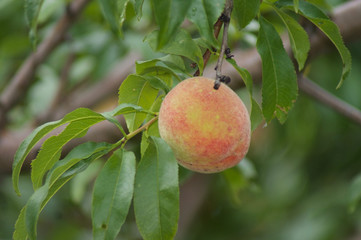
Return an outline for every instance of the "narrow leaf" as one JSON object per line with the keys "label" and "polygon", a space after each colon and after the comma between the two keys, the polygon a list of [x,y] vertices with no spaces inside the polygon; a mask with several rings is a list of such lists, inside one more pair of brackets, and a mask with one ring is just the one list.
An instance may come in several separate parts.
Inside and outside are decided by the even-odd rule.
{"label": "narrow leaf", "polygon": [[46,135],[56,128],[64,124],[69,123],[75,121],[80,121],[89,119],[93,118],[97,119],[101,116],[99,114],[85,108],[79,108],[68,114],[61,120],[56,121],[47,123],[38,127],[29,135],[26,138],[21,144],[18,149],[15,155],[13,165],[13,172],[12,174],[13,186],[17,194],[20,195],[18,184],[20,171],[23,164],[27,156],[33,147]]}
{"label": "narrow leaf", "polygon": [[234,0],[234,8],[233,13],[235,16],[240,27],[243,28],[248,25],[251,21],[251,20],[255,18],[259,11],[260,5],[260,1],[256,0],[257,1],[251,0],[253,1],[245,0]]}
{"label": "narrow leaf", "polygon": [[121,34],[121,28],[123,24],[125,19],[126,9],[129,2],[129,0],[115,0],[117,1],[111,0],[98,0],[102,13],[104,17],[108,22],[110,26],[114,33],[118,33]]}
{"label": "narrow leaf", "polygon": [[314,18],[309,18],[309,20],[315,24],[319,29],[324,32],[327,37],[331,40],[336,47],[340,55],[343,62],[343,67],[341,79],[338,84],[336,88],[340,88],[342,85],[344,81],[348,76],[351,70],[352,62],[351,55],[349,51],[346,47],[343,42],[342,37],[336,24],[330,20]]}
{"label": "narrow leaf", "polygon": [[253,131],[262,123],[263,119],[264,121],[262,111],[257,101],[253,98],[251,101],[252,106],[250,120],[251,118],[251,131]]}
{"label": "narrow leaf", "polygon": [[131,113],[136,112],[144,112],[144,113],[148,112],[148,111],[137,105],[128,103],[124,103],[120,104],[114,109],[108,112],[101,114],[104,116],[117,116],[123,114]]}
{"label": "narrow leaf", "polygon": [[294,7],[294,11],[297,13],[298,13],[299,5],[299,0],[293,0]]}
{"label": "narrow leaf", "polygon": [[26,227],[28,234],[30,240],[36,240],[37,238],[37,232],[36,227],[37,229],[37,223],[41,207],[41,206],[47,195],[48,191],[48,185],[45,185],[40,188],[36,190],[32,196],[30,198],[27,203],[26,212],[25,210]]}
{"label": "narrow leaf", "polygon": [[349,188],[349,210],[350,212],[354,212],[356,209],[361,199],[361,174],[358,174],[353,180]]}
{"label": "narrow leaf", "polygon": [[138,20],[140,20],[142,16],[142,8],[144,0],[132,0],[133,2],[135,12],[137,16]]}
{"label": "narrow leaf", "polygon": [[[132,74],[127,77],[121,85],[119,89],[119,102],[120,104],[124,103],[128,103],[137,105],[143,108],[148,110],[151,106],[152,103],[155,99],[157,97],[158,91],[157,89],[153,88],[149,81],[145,78],[141,76]],[[146,115],[145,113],[130,113],[124,115],[129,131],[131,132],[138,128],[143,122]]]}
{"label": "narrow leaf", "polygon": [[162,239],[173,239],[176,232],[179,213],[179,197],[178,174],[178,167],[177,162],[169,146],[161,138],[151,137],[151,142],[146,151],[138,167],[135,178],[134,201],[134,205],[136,221],[140,232],[142,236],[145,240]]}
{"label": "narrow leaf", "polygon": [[[324,12],[319,8],[314,5],[314,4],[300,0],[302,1],[299,1],[299,10],[303,16],[303,14],[307,14],[310,17],[314,18],[318,18],[329,19],[329,18],[325,12]],[[291,10],[294,10],[293,0],[280,0],[274,3],[276,7],[281,8],[281,7],[285,7]]]}
{"label": "narrow leaf", "polygon": [[[352,61],[350,52],[346,47],[344,43],[338,27],[334,22],[327,17],[317,6],[305,1],[299,1],[299,10],[301,14],[309,20],[321,30],[331,41],[337,49],[340,55],[343,62],[343,66],[342,75],[340,80],[336,88],[340,88],[344,81],[348,76],[351,70]],[[276,5],[281,6],[290,7],[291,2],[288,0],[283,0],[276,3]]]}
{"label": "narrow leaf", "polygon": [[245,84],[249,94],[251,106],[251,112],[250,116],[251,122],[251,129],[253,132],[262,121],[263,121],[262,112],[258,104],[254,98],[253,97],[253,81],[251,76],[249,72],[244,68],[239,67],[235,61],[234,59],[230,58],[226,60],[233,65],[234,69],[235,68],[242,78]]}
{"label": "narrow leaf", "polygon": [[332,10],[332,6],[330,4],[327,0],[306,0],[309,2],[313,4],[326,11],[330,11]]}
{"label": "narrow leaf", "polygon": [[224,171],[220,173],[224,178],[226,181],[230,191],[230,194],[235,204],[240,205],[242,201],[240,197],[240,194],[243,189],[246,188],[248,183],[241,171],[237,166]]}
{"label": "narrow leaf", "polygon": [[220,1],[212,1],[194,0],[189,4],[191,4],[188,10],[187,16],[189,20],[190,20],[197,26],[201,36],[210,44],[214,46],[218,46],[217,40],[214,36],[214,25],[218,18],[221,14],[224,8],[224,0]]}
{"label": "narrow leaf", "polygon": [[160,78],[156,76],[145,76],[146,80],[147,78],[153,88],[157,89],[162,90],[167,94],[170,90],[170,88],[167,83]]}
{"label": "narrow leaf", "polygon": [[296,59],[298,63],[299,70],[303,70],[304,64],[307,58],[308,53],[310,49],[310,44],[307,33],[306,32],[300,24],[293,18],[286,13],[281,10],[274,8],[276,12],[281,18],[287,28],[292,50]]}
{"label": "narrow leaf", "polygon": [[88,142],[78,146],[71,151],[64,159],[60,161],[50,170],[44,185],[36,190],[27,202],[25,213],[25,223],[27,232],[30,239],[36,239],[37,233],[37,223],[40,213],[50,199],[62,186],[78,173],[83,171],[89,166],[91,162],[105,154],[110,150],[111,145],[106,143],[96,143]]}
{"label": "narrow leaf", "polygon": [[[197,63],[202,73],[204,64],[203,61],[202,52],[198,46],[186,30],[181,29],[175,33],[174,39],[166,45],[162,47],[159,51],[164,53],[177,55],[186,57],[193,61]],[[156,42],[158,31],[154,31],[148,35],[145,39],[149,44],[153,50],[157,50],[156,47]]]}
{"label": "narrow leaf", "polygon": [[98,118],[90,118],[85,120],[79,121],[75,121],[71,123],[67,126],[63,132],[56,136],[51,137],[45,141],[35,160],[33,160],[31,166],[32,166],[31,177],[33,184],[35,190],[41,186],[43,178],[45,174],[59,159],[61,152],[62,147],[68,142],[74,138],[78,138],[84,136],[90,127],[95,124],[105,119],[100,113]]}
{"label": "narrow leaf", "polygon": [[92,207],[93,239],[111,240],[115,239],[127,216],[133,195],[135,171],[136,166],[135,155],[131,152],[127,152],[122,149],[119,149],[113,153],[112,157],[107,161],[96,180],[94,187]]}
{"label": "narrow leaf", "polygon": [[168,43],[169,43],[171,38],[176,35],[178,29],[182,22],[183,22],[189,7],[191,4],[192,0],[152,0],[153,7],[156,21],[159,26],[159,32],[157,40],[156,49],[160,49]]}
{"label": "narrow leaf", "polygon": [[15,230],[13,234],[13,240],[26,240],[28,235],[27,232],[25,222],[25,216],[26,206],[24,206],[21,210],[21,211],[15,224]]}
{"label": "narrow leaf", "polygon": [[43,0],[26,0],[25,3],[25,17],[30,28],[30,34],[29,32],[30,38],[30,39],[34,48],[35,48],[36,44],[37,32],[37,26],[38,18],[40,13],[41,7],[43,3]]}
{"label": "narrow leaf", "polygon": [[185,68],[183,60],[181,57],[173,55],[167,55],[167,56],[146,61],[136,61],[136,73],[140,75],[153,75],[162,78],[170,88],[172,85],[171,77],[174,76],[180,81],[182,80],[179,75],[180,73],[185,74]]}
{"label": "narrow leaf", "polygon": [[262,103],[263,113],[267,122],[271,121],[271,120],[275,114],[278,119],[282,124],[286,119],[287,113],[291,108],[297,96],[297,92],[298,88],[297,83],[297,79],[293,64],[286,52],[279,36],[273,25],[260,16],[259,20],[260,24],[260,28],[257,43],[257,48],[262,60],[262,79],[263,77],[262,94],[263,99]]}
{"label": "narrow leaf", "polygon": [[149,112],[145,110],[142,107],[132,104],[123,103],[123,104],[118,105],[116,108],[111,111],[103,113],[101,115],[110,122],[117,126],[120,131],[124,137],[126,134],[123,128],[120,123],[115,117],[116,116],[123,114],[137,112]]}
{"label": "narrow leaf", "polygon": [[25,213],[25,223],[28,234],[30,240],[36,240],[37,232],[37,223],[40,213],[47,203],[56,192],[67,182],[75,175],[70,175],[72,176],[62,177],[57,181],[48,190],[48,182],[40,188],[36,190],[27,203]]}
{"label": "narrow leaf", "polygon": [[[108,143],[100,142],[101,143],[93,142],[87,142],[73,148],[67,155],[67,156],[60,161],[57,162],[49,172],[46,180],[49,184],[51,186],[67,171],[84,159],[87,161],[92,160],[108,153],[112,145]],[[73,175],[73,169],[71,173]],[[69,175],[69,171],[67,174]]]}

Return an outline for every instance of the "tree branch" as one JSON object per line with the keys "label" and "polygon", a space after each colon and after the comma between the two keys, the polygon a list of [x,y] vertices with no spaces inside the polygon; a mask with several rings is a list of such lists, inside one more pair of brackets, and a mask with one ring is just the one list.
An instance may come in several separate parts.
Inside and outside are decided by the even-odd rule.
{"label": "tree branch", "polygon": [[41,125],[43,122],[50,121],[46,119],[50,119],[53,112],[55,112],[59,105],[65,100],[66,96],[66,87],[69,81],[69,73],[71,69],[75,59],[75,54],[72,50],[69,54],[61,71],[60,76],[59,86],[56,94],[49,108],[44,114],[40,114],[35,120],[36,125]]}
{"label": "tree branch", "polygon": [[50,35],[38,46],[37,50],[28,57],[24,62],[2,94],[0,98],[0,128],[3,128],[6,124],[6,116],[8,111],[19,102],[33,80],[33,78],[37,68],[50,54],[64,39],[65,34],[82,10],[90,0],[74,0],[67,8],[62,18],[58,21]]}
{"label": "tree branch", "polygon": [[308,95],[312,97],[318,101],[330,107],[342,115],[352,120],[357,124],[361,125],[361,111],[341,99],[330,93],[321,87],[304,76],[299,76],[298,81],[299,89]]}
{"label": "tree branch", "polygon": [[223,77],[222,72],[221,70],[224,57],[228,44],[228,30],[232,11],[233,7],[233,0],[227,0],[226,3],[225,8],[223,12],[221,17],[224,24],[222,42],[220,52],[215,69],[216,71],[216,79],[214,85],[214,89],[218,89],[220,87],[220,83],[226,81],[224,75]]}
{"label": "tree branch", "polygon": [[[217,21],[214,25],[214,35],[217,40],[218,37],[223,24],[222,16],[224,15],[224,11],[220,17],[219,17]],[[211,52],[208,48],[203,55],[204,68],[206,66],[211,55]],[[200,74],[200,72],[198,68],[197,70],[193,76],[199,76]]]}
{"label": "tree branch", "polygon": [[56,120],[62,118],[66,114],[80,107],[92,108],[101,102],[110,97],[118,96],[117,95],[119,87],[125,78],[133,71],[134,67],[134,63],[141,58],[140,54],[136,53],[131,53],[117,63],[116,63],[110,72],[103,79],[98,81],[97,83],[86,89],[80,88],[68,95],[51,113],[47,114],[46,118],[42,118],[40,124],[50,121]]}

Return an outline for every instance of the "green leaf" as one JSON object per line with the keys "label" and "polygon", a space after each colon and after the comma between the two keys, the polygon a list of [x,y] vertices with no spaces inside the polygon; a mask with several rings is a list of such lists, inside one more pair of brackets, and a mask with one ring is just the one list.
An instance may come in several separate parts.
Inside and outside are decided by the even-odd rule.
{"label": "green leaf", "polygon": [[242,202],[241,201],[240,194],[243,189],[246,188],[248,183],[238,166],[225,170],[220,174],[223,176],[227,183],[229,187],[231,196],[234,202],[238,205]]}
{"label": "green leaf", "polygon": [[33,160],[31,166],[32,166],[31,177],[33,184],[35,190],[39,188],[42,184],[43,177],[48,170],[59,160],[62,148],[66,143],[75,138],[81,137],[85,135],[90,127],[95,124],[105,119],[102,115],[91,111],[93,115],[97,115],[97,117],[85,119],[81,121],[76,121],[72,122],[67,126],[63,132],[56,136],[51,137],[45,141],[35,160]]}
{"label": "green leaf", "polygon": [[194,0],[189,4],[191,4],[188,10],[187,17],[191,21],[197,26],[201,36],[209,43],[213,45],[217,47],[218,43],[214,35],[214,25],[217,20],[221,14],[224,8],[225,1],[213,0],[206,1],[200,0]]}
{"label": "green leaf", "polygon": [[[108,149],[104,149],[100,151],[96,150],[94,154],[89,157],[86,157],[86,156],[73,166],[69,169],[60,177],[54,182],[49,184],[51,184],[47,196],[43,202],[42,206],[42,210],[44,208],[47,203],[53,196],[62,186],[76,175],[82,172],[87,169],[90,164],[97,159],[109,152]],[[52,177],[48,179],[54,179],[54,177]]]}
{"label": "green leaf", "polygon": [[[202,74],[204,64],[201,50],[189,34],[189,33],[182,29],[176,32],[173,41],[169,42],[168,44],[163,46],[159,51],[168,54],[172,54],[186,57],[193,61],[197,63],[199,68]],[[158,33],[158,31],[154,31],[148,35],[145,39],[153,50],[157,51],[156,45],[156,41]]]}
{"label": "green leaf", "polygon": [[132,0],[134,7],[135,12],[137,16],[138,20],[140,20],[142,16],[142,8],[144,0]]}
{"label": "green leaf", "polygon": [[117,116],[123,114],[131,113],[136,112],[148,113],[148,110],[146,110],[139,106],[134,104],[127,103],[123,103],[121,104],[120,104],[114,109],[108,112],[103,113],[101,114],[105,117],[112,116],[112,117]]}
{"label": "green leaf", "polygon": [[103,113],[101,115],[110,122],[117,126],[118,128],[121,132],[124,137],[126,134],[123,128],[120,123],[115,117],[116,116],[123,114],[135,112],[143,112],[147,113],[148,111],[143,109],[142,107],[132,104],[123,103],[119,105],[116,108],[111,111]]}
{"label": "green leaf", "polygon": [[179,214],[179,197],[178,174],[178,167],[177,162],[169,146],[161,138],[151,137],[151,141],[138,167],[135,178],[134,201],[134,207],[136,220],[140,233],[145,240],[162,239],[173,239],[177,229],[177,225]]}
{"label": "green leaf", "polygon": [[61,120],[58,121],[50,122],[38,127],[29,135],[27,137],[21,144],[17,150],[17,151],[14,158],[13,167],[12,178],[13,182],[13,186],[17,194],[20,196],[20,193],[18,185],[20,171],[23,164],[27,155],[28,155],[30,151],[35,145],[38,141],[52,130],[62,124]]}
{"label": "green leaf", "polygon": [[263,116],[262,111],[257,101],[253,98],[251,101],[252,108],[251,110],[251,114],[250,118],[251,122],[251,131],[253,131],[261,124],[263,120]]}
{"label": "green leaf", "polygon": [[[314,18],[318,18],[329,19],[329,17],[320,9],[314,5],[308,2],[302,0],[300,1],[299,2],[299,10],[301,13],[302,14],[306,14],[310,17]],[[275,1],[275,6],[279,7],[286,7],[290,9],[290,10],[294,10],[293,0],[280,0],[276,2]]]}
{"label": "green leaf", "polygon": [[37,32],[37,26],[38,18],[40,13],[41,7],[43,3],[43,0],[26,0],[25,3],[25,17],[30,29],[29,36],[30,34],[30,39],[34,48],[35,48],[36,44]]}
{"label": "green leaf", "polygon": [[262,121],[263,121],[262,112],[257,102],[253,97],[253,81],[251,76],[249,72],[244,68],[239,67],[235,61],[234,59],[230,58],[226,60],[235,68],[242,78],[244,82],[249,93],[251,106],[251,112],[250,116],[251,122],[251,129],[253,132]]}
{"label": "green leaf", "polygon": [[78,173],[81,172],[87,168],[91,162],[107,153],[111,148],[112,145],[107,143],[99,143],[87,142],[76,147],[62,160],[58,162],[54,166],[49,172],[44,185],[35,191],[26,204],[25,217],[26,228],[30,239],[36,239],[37,222],[41,211],[54,194],[67,182]]}
{"label": "green leaf", "polygon": [[94,159],[92,158],[97,158],[106,154],[111,150],[112,144],[102,142],[98,143],[94,142],[87,142],[77,146],[70,151],[65,158],[55,164],[49,173],[46,180],[49,184],[51,186],[67,171],[84,159],[89,162],[89,158]]}
{"label": "green leaf", "polygon": [[133,195],[136,164],[135,155],[131,152],[127,152],[121,149],[115,151],[108,161],[106,163],[95,181],[92,204],[92,213],[93,235],[93,239],[107,239],[111,240],[115,239],[127,216]]}
{"label": "green leaf", "polygon": [[32,240],[37,240],[37,222],[41,211],[54,194],[68,181],[74,176],[62,177],[54,184],[48,190],[48,185],[47,183],[40,188],[36,190],[27,203],[25,213],[25,224],[29,239]]}
{"label": "green leaf", "polygon": [[260,1],[238,0],[234,0],[234,8],[233,12],[240,27],[243,28],[248,25],[251,21],[251,20],[255,18],[259,11],[260,5]]}
{"label": "green leaf", "polygon": [[48,187],[49,186],[45,185],[35,191],[28,201],[25,213],[25,219],[26,227],[28,234],[30,240],[36,240],[37,238],[36,230],[37,226],[37,223],[41,207],[41,206],[47,195],[48,191]]}
{"label": "green leaf", "polygon": [[126,9],[129,2],[129,0],[98,0],[103,15],[110,25],[110,26],[114,33],[122,34],[121,33],[121,28],[124,22],[126,15]]}
{"label": "green leaf", "polygon": [[242,195],[240,194],[243,190],[247,188],[251,188],[256,191],[257,186],[253,183],[252,182],[252,178],[254,178],[257,174],[256,170],[252,162],[250,161],[246,158],[243,159],[243,160],[234,167],[226,170],[221,173],[227,182],[229,187],[231,196],[235,204],[239,204],[242,202],[241,197]]}
{"label": "green leaf", "polygon": [[145,76],[146,80],[147,78],[153,88],[161,90],[163,90],[166,94],[171,90],[167,83],[160,78],[156,76]]}
{"label": "green leaf", "polygon": [[298,66],[300,71],[303,69],[308,53],[310,49],[310,44],[307,33],[306,32],[300,24],[293,18],[286,13],[281,10],[274,8],[276,12],[280,17],[286,26],[288,33],[293,53],[298,63]]}
{"label": "green leaf", "polygon": [[46,135],[56,128],[64,124],[69,123],[76,121],[80,121],[87,120],[93,118],[97,119],[102,116],[88,109],[84,108],[79,108],[68,114],[61,120],[56,121],[47,123],[38,127],[29,135],[26,138],[21,144],[18,149],[15,155],[13,165],[13,172],[12,174],[13,186],[17,194],[20,195],[18,184],[20,171],[26,157],[34,146]]}
{"label": "green leaf", "polygon": [[307,2],[311,3],[315,5],[316,5],[322,9],[327,11],[332,10],[332,6],[329,4],[327,0],[307,0]]}
{"label": "green leaf", "polygon": [[182,80],[178,74],[180,73],[184,74],[186,72],[183,60],[180,56],[171,55],[167,55],[167,56],[160,58],[150,60],[146,61],[136,61],[136,73],[139,75],[154,75],[161,78],[166,82],[169,87],[172,87],[172,83],[171,78],[172,76],[176,77],[180,82]]}
{"label": "green leaf", "polygon": [[260,28],[257,43],[257,48],[262,60],[262,74],[263,78],[262,93],[263,100],[262,103],[263,113],[267,122],[271,121],[271,120],[275,114],[278,119],[282,124],[286,119],[287,113],[291,108],[297,96],[298,85],[297,84],[297,78],[292,61],[289,58],[284,48],[281,40],[277,32],[271,23],[270,23],[261,16],[259,19],[260,24]]}
{"label": "green leaf", "polygon": [[[128,103],[137,105],[143,108],[148,110],[151,106],[152,102],[157,98],[158,90],[152,87],[151,83],[145,78],[139,75],[131,74],[124,81],[121,85],[119,89],[119,102],[120,104],[124,103]],[[143,122],[146,116],[146,113],[130,113],[124,115],[129,131],[131,132],[138,128]]]}
{"label": "green leaf", "polygon": [[336,88],[340,88],[344,81],[348,76],[351,70],[352,62],[351,54],[344,44],[342,38],[342,37],[336,24],[330,20],[315,18],[311,18],[307,18],[316,25],[320,30],[324,32],[326,36],[330,39],[337,49],[340,55],[343,62],[343,67],[341,79],[338,84]]}
{"label": "green leaf", "polygon": [[294,7],[294,11],[297,13],[298,13],[299,5],[299,0],[293,0]]}
{"label": "green leaf", "polygon": [[26,204],[21,210],[21,211],[15,224],[15,230],[13,234],[13,240],[26,240],[28,235],[27,232],[25,222],[25,218]]}
{"label": "green leaf", "polygon": [[193,0],[152,0],[152,3],[157,24],[159,25],[159,32],[155,49],[159,50],[160,49],[170,42],[171,38],[173,41],[173,36],[176,35],[178,29],[181,24],[184,20],[188,9],[192,1]]}
{"label": "green leaf", "polygon": [[98,175],[100,171],[104,164],[102,161],[93,161],[87,168],[87,169],[80,173],[75,176],[74,177],[70,183],[70,188],[69,192],[70,198],[72,202],[73,203],[78,206],[82,205],[84,199],[88,199],[88,194],[87,196],[89,185],[94,183],[94,180]]}
{"label": "green leaf", "polygon": [[349,188],[349,212],[351,212],[351,213],[355,211],[361,199],[361,174],[358,174],[353,180]]}
{"label": "green leaf", "polygon": [[[352,61],[350,52],[349,51],[344,44],[342,37],[339,30],[338,26],[325,15],[322,10],[321,10],[316,6],[308,2],[300,1],[299,6],[299,10],[303,16],[309,20],[321,30],[331,41],[337,49],[340,55],[343,62],[343,67],[341,79],[338,84],[336,88],[340,88],[344,81],[348,76],[351,70]],[[286,7],[290,6],[289,0],[284,0],[276,3],[281,6],[286,6]]]}

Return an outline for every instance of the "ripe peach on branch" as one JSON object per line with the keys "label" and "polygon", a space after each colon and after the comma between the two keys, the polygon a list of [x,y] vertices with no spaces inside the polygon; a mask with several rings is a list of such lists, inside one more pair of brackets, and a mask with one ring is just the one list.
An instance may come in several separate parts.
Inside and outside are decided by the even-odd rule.
{"label": "ripe peach on branch", "polygon": [[214,90],[214,81],[203,77],[195,77],[183,81],[180,83],[168,93],[163,102],[159,114],[159,129],[161,137],[170,145],[179,163],[186,168],[195,171],[205,173],[210,173],[219,172],[234,166],[243,159],[249,149],[251,132],[249,115],[245,106],[240,98],[229,87],[222,83],[218,90]]}

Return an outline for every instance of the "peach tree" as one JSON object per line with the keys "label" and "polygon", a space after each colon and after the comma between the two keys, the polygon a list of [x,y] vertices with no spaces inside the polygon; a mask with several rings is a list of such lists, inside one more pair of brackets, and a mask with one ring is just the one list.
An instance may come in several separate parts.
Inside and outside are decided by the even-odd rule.
{"label": "peach tree", "polygon": [[[156,239],[173,239],[176,233],[179,215],[179,190],[180,178],[187,170],[179,167],[175,155],[170,147],[160,136],[158,125],[158,114],[165,96],[179,83],[194,76],[202,76],[209,60],[215,60],[214,82],[208,88],[216,92],[231,81],[227,73],[222,71],[222,62],[227,62],[237,71],[249,93],[248,106],[252,131],[263,122],[268,123],[275,118],[282,123],[286,121],[287,115],[297,98],[298,90],[297,78],[305,68],[310,46],[309,38],[305,26],[320,29],[337,49],[343,63],[338,89],[351,71],[351,56],[344,44],[338,28],[321,7],[323,1],[285,0],[274,1],[270,0],[259,1],[239,0],[150,0],[156,24],[155,30],[144,36],[144,44],[148,44],[154,51],[164,54],[158,58],[135,62],[135,73],[128,75],[119,88],[119,104],[114,110],[102,113],[96,112],[87,108],[79,108],[67,114],[60,120],[46,123],[35,129],[20,145],[14,158],[12,179],[15,191],[20,196],[19,177],[21,168],[27,156],[37,143],[47,137],[36,157],[31,164],[31,176],[34,192],[21,211],[15,226],[14,239],[37,239],[37,224],[41,211],[58,190],[65,184],[95,161],[105,160],[105,164],[94,182],[91,213],[94,239],[115,239],[127,217],[130,206],[133,202],[137,226],[142,237],[147,240]],[[250,73],[235,61],[227,39],[230,28],[239,32],[254,31],[257,39],[256,46],[262,61],[262,89],[261,100],[253,95],[253,81]],[[141,21],[143,0],[99,0],[98,4],[113,33],[118,36],[122,36],[122,27],[130,12]],[[123,136],[117,143],[99,142],[86,142],[75,147],[65,155],[62,148],[71,140],[85,136],[90,127],[103,121],[108,121],[116,126]],[[38,19],[40,12],[45,11],[42,0],[25,0],[25,15],[29,24],[31,41],[36,48]],[[133,152],[125,149],[127,142],[139,133],[141,135],[139,160]],[[293,54],[288,54],[284,47],[280,34],[282,29],[286,29]],[[191,34],[184,25],[195,26],[197,34]],[[118,115],[125,116],[126,128],[119,121]],[[53,130],[61,128],[60,134],[48,136]],[[278,18],[268,17],[269,12],[274,13]],[[246,28],[251,24],[256,27],[252,30]],[[217,123],[209,129],[216,131]],[[194,110],[195,117],[200,113]],[[198,135],[193,135],[194,142]]]}

